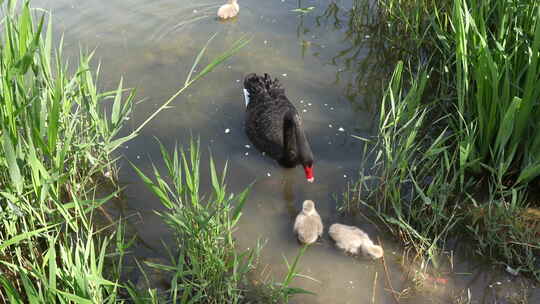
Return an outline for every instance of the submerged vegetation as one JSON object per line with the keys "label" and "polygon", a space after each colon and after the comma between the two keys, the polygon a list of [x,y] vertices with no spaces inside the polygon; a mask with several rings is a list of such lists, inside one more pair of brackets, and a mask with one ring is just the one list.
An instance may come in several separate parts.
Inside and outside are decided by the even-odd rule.
{"label": "submerged vegetation", "polygon": [[[112,92],[100,92],[95,84],[98,73],[90,67],[91,55],[81,54],[75,70],[67,65],[61,49],[53,46],[51,17],[43,13],[37,22],[27,0],[21,5],[14,1],[1,1],[3,12],[0,57],[0,222],[0,303],[114,303],[118,302],[157,303],[164,295],[169,301],[185,303],[238,303],[246,301],[247,275],[254,265],[259,249],[237,254],[232,234],[247,195],[247,190],[236,196],[225,192],[225,170],[219,178],[212,161],[211,176],[213,192],[210,198],[199,193],[199,159],[198,146],[192,144],[188,154],[175,152],[172,156],[163,149],[163,157],[172,182],[168,185],[156,171],[156,184],[139,171],[141,177],[167,209],[161,216],[174,232],[177,240],[176,247],[171,249],[172,265],[152,265],[169,275],[167,295],[160,294],[154,289],[139,288],[121,279],[129,248],[132,244],[125,232],[124,221],[112,218],[103,207],[104,203],[116,197],[121,188],[100,198],[97,193],[103,192],[102,184],[115,185],[117,169],[113,153],[119,146],[135,137],[142,127],[188,87],[248,42],[240,39],[229,51],[215,59],[197,74],[193,74],[208,45],[199,53],[184,85],[133,132],[121,138],[119,133],[131,112],[134,95],[120,85]],[[295,263],[282,284],[267,284],[271,302],[284,302],[290,295],[304,291],[288,287],[295,275]]]}
{"label": "submerged vegetation", "polygon": [[[378,135],[365,159],[375,159],[374,167],[364,168],[360,180],[346,197],[351,198],[341,207],[345,209],[365,206],[380,218],[394,234],[438,267],[437,255],[452,240],[468,238],[475,252],[505,266],[514,273],[525,273],[540,281],[540,214],[535,190],[540,179],[540,127],[538,117],[540,106],[540,65],[540,3],[534,0],[520,1],[489,0],[480,2],[469,0],[443,1],[416,0],[410,1],[380,0],[373,6],[358,0],[351,14],[356,31],[365,31],[364,23],[369,22],[386,35],[378,37],[400,55],[381,105]],[[376,19],[367,21],[361,12],[374,11]]]}

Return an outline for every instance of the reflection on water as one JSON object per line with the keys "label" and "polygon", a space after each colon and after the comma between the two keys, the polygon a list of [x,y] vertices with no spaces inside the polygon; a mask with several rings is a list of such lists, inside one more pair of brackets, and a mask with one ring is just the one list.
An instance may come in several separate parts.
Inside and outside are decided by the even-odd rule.
{"label": "reflection on water", "polygon": [[[371,2],[353,8],[353,0],[332,1],[242,0],[239,18],[226,22],[216,21],[215,12],[222,1],[148,0],[73,0],[37,1],[33,4],[52,10],[56,32],[65,34],[66,54],[76,58],[80,44],[85,49],[96,49],[96,56],[101,62],[101,84],[106,88],[113,88],[121,76],[128,86],[137,88],[137,95],[142,99],[129,123],[133,129],[182,85],[195,57],[211,35],[220,32],[208,49],[208,56],[202,63],[226,50],[241,36],[247,34],[253,38],[249,45],[175,100],[172,105],[144,129],[140,136],[124,147],[122,154],[140,168],[150,170],[152,161],[161,166],[156,136],[167,148],[194,135],[210,148],[203,159],[211,153],[218,165],[229,161],[229,189],[235,193],[255,181],[236,236],[243,247],[253,247],[260,238],[267,241],[261,262],[266,273],[278,280],[287,271],[282,257],[292,260],[299,248],[292,232],[293,221],[304,199],[314,200],[326,226],[337,221],[356,225],[369,232],[373,239],[380,238],[385,251],[386,264],[347,256],[335,249],[327,236],[307,251],[300,264],[300,272],[309,278],[298,278],[294,284],[318,294],[295,298],[296,303],[392,303],[394,296],[387,289],[403,290],[406,286],[404,273],[412,271],[401,267],[401,250],[377,228],[360,215],[356,218],[342,218],[337,215],[334,194],[342,192],[347,182],[355,179],[363,145],[350,135],[368,136],[374,132],[379,92],[399,53],[384,37],[389,29],[373,23],[369,13]],[[291,100],[301,113],[316,160],[315,168],[317,179],[315,184],[306,183],[301,169],[284,169],[255,150],[243,132],[244,107],[241,88],[244,75],[251,72],[268,73],[281,79]],[[131,218],[137,233],[147,246],[140,246],[136,252],[139,256],[158,255],[162,251],[161,240],[168,241],[167,230],[154,212],[160,205],[128,166],[123,165],[120,180],[128,185],[124,213],[138,215]],[[485,278],[476,279],[468,274],[459,274],[443,285],[444,296],[436,298],[451,303],[463,288],[472,287],[474,298],[483,303],[484,288],[493,282]],[[465,261],[455,261],[453,272],[480,273]],[[412,303],[431,302],[431,297],[411,292],[405,301]],[[315,8],[304,15],[291,10],[311,6]],[[202,179],[201,192],[209,188],[209,179]],[[208,172],[207,164],[202,163],[202,173]],[[360,25],[361,32],[353,31],[351,27]]]}

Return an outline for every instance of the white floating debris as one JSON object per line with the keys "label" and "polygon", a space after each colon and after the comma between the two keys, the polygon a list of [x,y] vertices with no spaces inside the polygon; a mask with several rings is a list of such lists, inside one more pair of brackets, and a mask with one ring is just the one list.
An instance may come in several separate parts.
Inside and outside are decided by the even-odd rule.
{"label": "white floating debris", "polygon": [[329,105],[327,104],[326,102],[324,105],[325,107]]}
{"label": "white floating debris", "polygon": [[333,125],[331,124],[328,125],[329,128],[333,128]]}
{"label": "white floating debris", "polygon": [[306,113],[308,111],[305,109],[303,109],[303,112]]}
{"label": "white floating debris", "polygon": [[227,68],[230,69],[233,67],[230,65],[228,65]]}
{"label": "white floating debris", "polygon": [[243,155],[248,156],[249,154],[249,152],[245,152],[245,154]]}
{"label": "white floating debris", "polygon": [[345,174],[342,176],[345,178],[347,178],[347,175]]}
{"label": "white floating debris", "polygon": [[345,131],[344,128],[340,127],[338,130],[338,131],[343,132]]}
{"label": "white floating debris", "polygon": [[368,39],[370,38],[370,35],[365,35],[365,38]]}
{"label": "white floating debris", "polygon": [[140,159],[140,155],[137,155],[136,158],[139,159]]}
{"label": "white floating debris", "polygon": [[330,145],[333,143],[330,141],[327,143]]}
{"label": "white floating debris", "polygon": [[283,77],[287,77],[287,73],[283,73],[282,75]]}
{"label": "white floating debris", "polygon": [[240,81],[240,79],[237,79],[236,82],[239,83]]}
{"label": "white floating debris", "polygon": [[303,104],[305,102],[302,100],[300,100],[300,103]]}
{"label": "white floating debris", "polygon": [[[264,40],[263,43],[266,44],[269,42],[266,40]],[[261,17],[262,19],[262,16]]]}
{"label": "white floating debris", "polygon": [[332,107],[330,107],[330,110],[334,110],[334,108]]}
{"label": "white floating debris", "polygon": [[266,155],[266,152],[264,152],[260,153],[264,156]]}
{"label": "white floating debris", "polygon": [[250,147],[251,146],[246,144],[245,147],[246,148],[248,148],[249,150]]}
{"label": "white floating debris", "polygon": [[267,175],[269,177],[272,175],[268,172]]}
{"label": "white floating debris", "polygon": [[312,106],[312,103],[308,103],[308,106]]}
{"label": "white floating debris", "polygon": [[228,128],[226,129],[225,130],[225,134],[226,134],[230,133],[230,129]]}
{"label": "white floating debris", "polygon": [[198,12],[195,8],[193,11],[193,13],[197,13]]}
{"label": "white floating debris", "polygon": [[506,267],[506,271],[510,274],[514,276],[517,276],[519,273],[519,271],[507,265]]}

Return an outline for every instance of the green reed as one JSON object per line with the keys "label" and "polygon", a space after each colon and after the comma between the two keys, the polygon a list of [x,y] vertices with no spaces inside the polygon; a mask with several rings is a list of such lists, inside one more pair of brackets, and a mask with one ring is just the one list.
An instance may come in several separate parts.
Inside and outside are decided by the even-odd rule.
{"label": "green reed", "polygon": [[254,250],[236,253],[232,233],[240,217],[242,208],[246,201],[249,188],[236,195],[227,193],[225,184],[226,164],[220,177],[212,159],[210,159],[210,170],[212,193],[204,196],[199,192],[200,182],[200,161],[199,144],[192,141],[188,152],[175,148],[172,155],[160,146],[168,177],[163,177],[154,165],[154,182],[139,169],[135,167],[137,173],[148,187],[160,201],[167,211],[158,213],[176,235],[176,246],[179,250],[173,266],[176,271],[174,286],[171,291],[171,300],[176,301],[182,299],[181,303],[197,298],[206,303],[221,303],[238,302],[242,292],[241,285],[244,276],[253,268]]}
{"label": "green reed", "polygon": [[[51,19],[43,15],[35,22],[28,1],[19,8],[15,1],[8,1],[4,7],[2,46],[0,50],[0,135],[1,139],[0,160],[0,220],[2,224],[0,231],[0,270],[2,277],[0,284],[0,301],[14,303],[53,303],[67,300],[83,303],[108,302],[119,291],[117,282],[106,279],[108,272],[104,270],[105,254],[114,235],[99,238],[91,220],[92,212],[115,194],[100,200],[93,197],[94,186],[99,183],[100,176],[111,174],[113,165],[109,156],[123,139],[117,137],[124,120],[130,114],[133,96],[123,90],[121,85],[113,92],[98,93],[89,64],[92,56],[81,55],[75,73],[69,73],[60,48],[53,50]],[[111,115],[105,115],[107,106],[112,108]]]}
{"label": "green reed", "polygon": [[[238,252],[233,234],[240,218],[250,190],[250,186],[237,194],[228,193],[226,183],[227,163],[219,174],[212,158],[209,159],[210,169],[211,193],[206,194],[200,193],[200,143],[191,141],[187,151],[175,147],[171,154],[160,144],[161,155],[168,175],[163,176],[153,164],[153,180],[138,168],[133,166],[139,176],[166,209],[166,212],[157,212],[175,235],[177,252],[172,260],[172,266],[161,269],[172,273],[171,289],[169,291],[169,301],[184,303],[245,303],[248,285],[247,276],[255,267],[260,247]],[[271,296],[272,302],[286,303],[291,295],[307,292],[301,289],[289,287],[296,274],[296,266],[305,249],[304,247],[299,253],[279,288],[267,287],[275,290]]]}
{"label": "green reed", "polygon": [[[430,53],[431,64],[439,81],[436,96],[444,99],[446,105],[439,105],[441,111],[454,112],[452,129],[461,136],[456,136],[456,144],[461,150],[459,163],[463,178],[467,172],[488,175],[497,183],[509,186],[526,184],[540,175],[540,133],[536,119],[540,89],[535,84],[540,77],[538,58],[540,47],[540,26],[538,22],[540,14],[540,4],[536,1],[505,1],[493,0],[481,2],[462,0],[454,2],[421,0],[410,1],[380,0],[380,6],[386,21],[409,40],[414,40],[419,49]],[[449,109],[448,100],[453,105]]]}
{"label": "green reed", "polygon": [[536,1],[483,1],[379,0],[376,21],[395,30],[384,37],[390,45],[403,45],[411,50],[403,55],[406,64],[398,63],[385,92],[380,112],[379,133],[368,156],[375,159],[375,168],[369,168],[351,192],[368,194],[360,197],[346,196],[355,200],[345,205],[362,203],[374,212],[391,231],[437,264],[435,253],[443,249],[449,236],[471,239],[476,252],[538,279],[539,218],[527,197],[540,174],[540,162],[538,115],[540,89],[536,84],[540,78],[538,63],[540,49],[540,4]]}
{"label": "green reed", "polygon": [[[119,282],[122,261],[131,242],[125,241],[124,226],[109,217],[101,205],[118,195],[120,188],[99,198],[96,192],[104,184],[114,184],[117,169],[112,154],[120,145],[135,137],[142,127],[123,137],[119,135],[124,123],[131,113],[134,97],[133,92],[123,88],[122,82],[112,92],[102,92],[97,88],[95,79],[99,76],[99,68],[95,72],[91,67],[92,55],[81,54],[75,66],[68,66],[62,52],[62,44],[53,47],[51,16],[42,12],[36,20],[34,10],[30,8],[29,1],[19,4],[16,0],[0,1],[3,14],[0,55],[0,303],[115,303],[128,299],[139,302],[146,301],[133,293],[126,294],[124,285]],[[157,112],[152,114],[143,124],[147,123],[195,81],[201,78],[247,43],[248,39],[241,39],[231,49],[212,61],[197,74],[192,75],[207,47],[203,48],[197,56],[187,81]],[[95,222],[108,219],[110,225],[103,227]]]}

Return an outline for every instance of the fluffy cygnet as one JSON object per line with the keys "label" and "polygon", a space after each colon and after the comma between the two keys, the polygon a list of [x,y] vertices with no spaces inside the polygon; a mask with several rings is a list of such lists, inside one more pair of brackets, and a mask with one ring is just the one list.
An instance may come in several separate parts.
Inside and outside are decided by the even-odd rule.
{"label": "fluffy cygnet", "polygon": [[299,241],[304,244],[310,244],[314,243],[323,232],[323,224],[319,214],[318,213],[315,208],[314,202],[310,200],[303,201],[303,207],[301,212],[296,216],[294,227],[294,231]]}
{"label": "fluffy cygnet", "polygon": [[227,4],[222,5],[218,10],[217,15],[222,19],[226,19],[235,17],[238,14],[239,10],[239,5],[237,4],[237,0],[229,0]]}
{"label": "fluffy cygnet", "polygon": [[379,258],[383,256],[383,251],[381,246],[375,245],[373,243],[365,232],[356,227],[337,223],[330,226],[329,231],[330,237],[336,242],[336,246],[348,253],[355,255],[359,254],[359,250],[365,255],[375,259]]}

